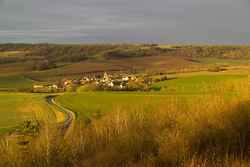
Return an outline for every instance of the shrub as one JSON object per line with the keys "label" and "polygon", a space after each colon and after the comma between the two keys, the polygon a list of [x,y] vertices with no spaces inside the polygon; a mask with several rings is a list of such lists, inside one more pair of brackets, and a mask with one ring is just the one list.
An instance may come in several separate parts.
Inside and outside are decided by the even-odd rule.
{"label": "shrub", "polygon": [[0,166],[23,166],[27,167],[32,166],[90,166],[143,166],[174,167],[219,166],[223,167],[234,166],[249,165],[250,133],[250,102],[242,99],[226,99],[222,96],[216,94],[193,99],[192,103],[187,99],[172,97],[163,101],[157,107],[153,107],[146,102],[141,106],[127,106],[125,107],[117,106],[116,111],[103,115],[98,114],[93,118],[83,121],[78,120],[74,129],[67,134],[67,138],[56,134],[56,130],[50,127],[42,126],[41,135],[37,138],[26,148],[25,153],[11,151],[4,141],[0,143]]}

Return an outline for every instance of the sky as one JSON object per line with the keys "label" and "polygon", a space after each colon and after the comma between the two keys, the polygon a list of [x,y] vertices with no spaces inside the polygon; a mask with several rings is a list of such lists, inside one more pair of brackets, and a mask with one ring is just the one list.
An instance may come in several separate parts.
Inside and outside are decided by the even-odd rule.
{"label": "sky", "polygon": [[12,42],[35,43],[41,43],[45,42],[52,43],[126,43],[132,42],[149,43],[199,43],[232,44],[250,44],[250,0],[0,0],[0,43]]}

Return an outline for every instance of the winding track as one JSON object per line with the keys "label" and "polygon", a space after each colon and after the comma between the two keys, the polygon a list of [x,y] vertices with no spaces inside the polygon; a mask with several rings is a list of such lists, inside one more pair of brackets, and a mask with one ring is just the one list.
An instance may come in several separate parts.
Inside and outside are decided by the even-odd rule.
{"label": "winding track", "polygon": [[59,123],[57,124],[58,128],[63,136],[64,135],[65,135],[69,128],[72,126],[75,119],[75,117],[76,117],[74,112],[64,107],[59,104],[58,105],[55,101],[55,97],[57,96],[53,95],[49,95],[51,96],[47,96],[46,99],[47,103],[51,105],[52,106],[56,107],[58,110],[64,113],[65,113],[66,117],[65,121],[61,123]]}

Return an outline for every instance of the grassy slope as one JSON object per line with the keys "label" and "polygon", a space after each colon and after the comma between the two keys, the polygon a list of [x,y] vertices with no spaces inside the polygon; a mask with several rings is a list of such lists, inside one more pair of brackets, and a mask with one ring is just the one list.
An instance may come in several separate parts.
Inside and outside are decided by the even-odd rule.
{"label": "grassy slope", "polygon": [[[148,46],[138,45],[56,45],[14,45],[0,45],[4,51],[0,52],[0,75],[16,74],[23,75],[28,75],[35,80],[50,81],[54,81],[65,77],[69,78],[81,75],[85,72],[106,71],[115,71],[134,69],[152,72],[160,71],[161,72],[169,72],[192,68],[194,70],[198,70],[203,67],[218,65],[237,65],[248,64],[250,63],[249,59],[250,47],[238,46],[186,46],[182,45],[178,46],[170,45],[161,45],[157,48]],[[34,71],[33,67],[38,62],[46,59],[48,59],[56,64],[58,68],[42,71]],[[11,59],[11,63],[3,58],[16,58],[16,62]],[[80,55],[87,59],[75,59]],[[113,51],[114,53],[110,55],[109,51]],[[140,54],[143,50],[145,54]],[[159,50],[160,47],[164,50]],[[1,62],[1,57],[4,61]],[[114,52],[118,50],[120,52]]]}
{"label": "grassy slope", "polygon": [[218,73],[214,74],[204,73],[200,73],[202,74],[195,75],[191,75],[189,74],[185,76],[179,77],[176,79],[159,82],[154,84],[153,87],[159,88],[160,86],[162,92],[170,94],[193,94],[210,93],[214,91],[214,89],[218,84],[223,83],[227,81],[229,82],[233,80],[237,80],[244,79],[248,76],[244,74],[243,75],[239,74],[220,74]]}
{"label": "grassy slope", "polygon": [[224,66],[222,65],[226,66],[237,65],[242,65],[249,64],[250,62],[250,60],[248,59],[229,59],[217,58],[210,57],[206,58],[201,58],[197,59],[203,64],[214,65]]}
{"label": "grassy slope", "polygon": [[166,56],[151,56],[149,57],[125,58],[121,59],[109,60],[92,60],[82,61],[75,63],[68,63],[57,68],[49,69],[51,70],[26,72],[26,75],[36,80],[47,81],[56,81],[66,77],[67,78],[82,76],[85,72],[104,72],[119,71],[135,69],[138,71],[155,72],[172,72],[186,70],[188,69],[198,71],[201,69],[213,67],[218,65],[221,66],[225,65],[230,66],[239,66],[249,64],[249,60],[240,60],[242,59],[234,60],[230,59],[204,58],[200,58],[197,62],[180,57]]}
{"label": "grassy slope", "polygon": [[7,131],[11,130],[14,127],[27,120],[35,120],[33,119],[41,120],[45,120],[43,119],[54,121],[55,117],[53,113],[48,106],[44,100],[44,95],[31,94],[11,93],[1,93],[0,96],[0,134]]}
{"label": "grassy slope", "polygon": [[201,95],[202,96],[211,95],[215,90],[216,85],[222,84],[226,81],[231,82],[238,81],[242,81],[246,79],[247,75],[234,74],[202,73],[194,73],[192,74],[184,75],[179,78],[175,79],[157,83],[152,86],[157,87],[162,87],[162,90],[158,92],[144,93],[133,93],[125,92],[121,93],[105,92],[97,92],[75,93],[67,93],[57,98],[57,101],[66,107],[74,111],[79,115],[80,119],[84,118],[88,118],[94,116],[121,108],[134,108],[146,106],[150,108],[156,108],[161,102],[166,103],[171,97],[177,98],[184,102],[188,100],[193,100],[197,97]]}
{"label": "grassy slope", "polygon": [[32,86],[35,82],[21,75],[12,75],[8,76],[0,76],[0,89],[23,89],[32,88]]}
{"label": "grassy slope", "polygon": [[25,52],[21,51],[6,51],[4,52],[0,52],[0,57],[4,57],[17,56],[24,56],[25,54]]}
{"label": "grassy slope", "polygon": [[[192,138],[199,142],[199,135],[202,141],[203,137],[210,139],[211,137],[211,141],[222,141],[218,144],[226,143],[223,137],[229,135],[232,141],[237,138],[238,126],[240,124],[240,130],[245,130],[245,123],[249,122],[248,117],[245,117],[244,113],[237,109],[237,112],[232,114],[232,124],[226,125],[222,132],[220,127],[224,127],[224,122],[228,122],[223,113],[216,115],[217,111],[219,113],[222,111],[216,105],[205,112],[203,112],[207,105],[213,105],[212,99],[207,100],[203,98],[204,94],[209,94],[216,85],[225,81],[229,83],[238,80],[240,81],[245,79],[247,75],[232,74],[234,73],[222,74],[218,75],[218,73],[208,74],[202,74],[196,75],[191,74],[185,75],[181,75],[181,77],[175,80],[165,81],[154,85],[155,87],[164,87],[160,92],[154,93],[118,93],[106,92],[84,93],[68,93],[58,97],[57,101],[66,107],[69,108],[78,113],[78,118],[83,119],[94,117],[98,117],[105,113],[119,110],[119,109],[132,112],[138,108],[143,108],[136,111],[145,111],[144,108],[150,110],[157,110],[158,104],[163,102],[167,105],[161,105],[163,112],[167,110],[163,107],[169,107],[167,101],[171,97],[179,99],[183,95],[187,98],[192,99],[193,95],[201,95],[201,104],[197,105],[201,108],[196,109],[195,107],[198,103],[194,103],[194,108],[190,102],[189,104],[191,110],[195,109],[199,111],[202,111],[200,120],[195,119],[195,112],[190,112],[190,117],[176,113],[177,117],[176,119],[180,122],[181,126],[176,129],[178,133],[174,132],[171,137],[171,128],[167,134],[170,134],[170,138],[162,136],[163,141],[159,147],[164,149],[164,145],[167,148],[163,154],[169,156],[172,152],[168,148],[173,145],[182,146],[180,140],[182,136],[179,139],[180,129],[184,128],[187,133],[194,133],[194,138]],[[25,120],[37,118],[41,119],[45,118],[54,119],[54,115],[48,115],[50,109],[44,101],[43,95],[21,94],[6,94],[2,93],[0,96],[0,133],[10,130],[13,127]],[[3,77],[0,77],[0,85],[7,88],[18,87],[23,88],[31,85],[30,81],[23,77],[17,76],[7,76]],[[159,129],[157,123],[158,121],[164,123],[168,117],[161,117],[167,114],[162,114],[157,117],[150,123]],[[237,62],[233,60],[228,61],[224,59],[220,64],[228,63],[231,65],[236,65],[244,63],[244,61]],[[212,64],[219,61],[214,59],[212,60],[204,60],[203,64]],[[146,126],[146,131],[148,131],[148,126],[142,120],[137,123],[143,122],[142,127]],[[158,140],[159,137],[160,131],[156,131],[155,135]],[[132,141],[121,139],[118,143],[124,143],[124,141]],[[78,67],[74,69],[74,63],[71,71],[79,70]],[[115,115],[114,122],[119,121],[117,116]],[[137,112],[132,118],[140,116]],[[136,126],[132,126],[128,129],[133,130]],[[156,61],[155,67],[159,68],[159,65]],[[96,141],[100,142],[100,137],[98,136]],[[110,155],[115,155],[120,152],[118,151]],[[148,66],[144,61],[142,66]],[[236,131],[230,127],[236,127]],[[138,132],[144,131],[139,128]],[[67,68],[64,73],[69,72]],[[79,65],[84,67],[84,63]],[[45,73],[45,78],[49,75]],[[104,128],[106,124],[101,124]],[[195,133],[200,132],[195,137]],[[138,65],[139,63],[140,59],[138,57]],[[163,67],[166,67],[163,61]],[[111,143],[112,146],[115,145],[115,143]],[[206,120],[212,121],[207,123]],[[184,132],[184,137],[191,136],[189,135],[185,136]],[[170,107],[174,104],[170,103]],[[128,125],[132,122],[128,121]],[[166,127],[165,123],[162,127]],[[96,126],[92,129],[96,130]],[[176,155],[174,151],[172,155]],[[79,139],[79,136],[74,137]],[[171,64],[175,62],[168,62]],[[53,77],[53,71],[51,76]],[[224,107],[228,105],[226,103]],[[190,141],[193,141],[191,137]],[[164,143],[170,141],[170,143]],[[247,111],[247,116],[249,115]],[[173,140],[171,144],[171,139]]]}
{"label": "grassy slope", "polygon": [[127,58],[111,60],[103,60],[101,61],[97,60],[83,61],[76,63],[68,64],[59,68],[52,69],[44,71],[37,72],[33,72],[29,74],[30,77],[38,80],[42,80],[46,81],[65,77],[69,78],[72,76],[82,75],[86,72],[93,72],[114,71],[129,70],[133,69],[151,71],[172,71],[190,67],[200,67],[200,64],[189,61],[181,58],[177,58],[168,56],[152,56],[148,57]]}
{"label": "grassy slope", "polygon": [[134,109],[147,106],[148,108],[155,107],[161,102],[167,99],[167,96],[157,95],[153,95],[142,93],[122,93],[102,92],[92,92],[87,93],[67,93],[63,95],[58,97],[57,100],[60,103],[64,106],[72,110],[77,113],[79,119],[84,119],[92,117],[98,117],[105,113],[125,108],[134,110]]}

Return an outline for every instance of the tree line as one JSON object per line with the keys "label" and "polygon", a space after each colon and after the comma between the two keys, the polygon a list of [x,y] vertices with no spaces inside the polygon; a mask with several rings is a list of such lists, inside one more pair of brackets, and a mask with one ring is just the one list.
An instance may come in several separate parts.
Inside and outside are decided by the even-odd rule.
{"label": "tree line", "polygon": [[[193,59],[201,57],[213,57],[220,58],[235,59],[250,58],[250,46],[205,46],[185,45],[173,46],[169,48],[160,48],[158,44],[152,45],[143,45],[121,44],[97,44],[71,45],[63,44],[65,45],[53,44],[0,44],[0,64],[4,64],[11,63],[28,61],[33,62],[35,70],[43,70],[56,67],[57,64],[64,63],[70,63],[82,61],[90,59],[94,59],[101,58],[105,60],[113,59],[128,58],[150,56],[178,56],[186,58]],[[16,55],[8,56],[1,56],[1,52],[10,52],[12,51],[19,51],[20,53]]]}

